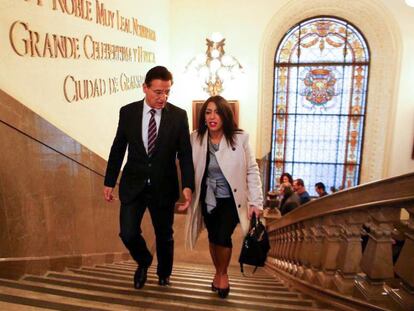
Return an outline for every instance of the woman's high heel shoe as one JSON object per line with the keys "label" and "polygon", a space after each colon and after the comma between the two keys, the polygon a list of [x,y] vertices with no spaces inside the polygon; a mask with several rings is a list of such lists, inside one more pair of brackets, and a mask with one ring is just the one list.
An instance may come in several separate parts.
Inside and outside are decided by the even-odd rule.
{"label": "woman's high heel shoe", "polygon": [[212,282],[211,285],[211,289],[214,293],[215,292],[219,289],[214,285],[214,282]]}
{"label": "woman's high heel shoe", "polygon": [[229,287],[223,289],[219,288],[216,288],[218,293],[218,296],[221,298],[226,298],[228,295],[230,291],[230,286],[227,286]]}

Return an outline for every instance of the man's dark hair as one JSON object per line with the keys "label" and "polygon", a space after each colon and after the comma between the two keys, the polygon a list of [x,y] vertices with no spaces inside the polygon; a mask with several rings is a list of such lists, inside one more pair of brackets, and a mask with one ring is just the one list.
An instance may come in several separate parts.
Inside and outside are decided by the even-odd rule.
{"label": "man's dark hair", "polygon": [[319,189],[322,189],[323,191],[327,190],[325,189],[325,185],[321,182],[319,182],[315,184],[315,187]]}
{"label": "man's dark hair", "polygon": [[172,74],[166,67],[162,66],[157,66],[152,68],[147,72],[144,83],[149,87],[150,86],[152,81],[158,79],[164,81],[171,81],[171,84],[173,84],[173,78]]}
{"label": "man's dark hair", "polygon": [[298,185],[304,187],[304,183],[303,179],[298,178],[298,179],[295,180],[297,184]]}
{"label": "man's dark hair", "polygon": [[221,118],[223,125],[223,133],[226,139],[227,143],[234,147],[235,141],[235,134],[243,131],[238,128],[234,120],[234,116],[229,104],[226,99],[218,95],[209,98],[204,102],[200,110],[199,114],[198,133],[198,137],[201,144],[202,138],[208,129],[206,122],[205,115],[208,103],[213,102],[216,104],[218,114]]}

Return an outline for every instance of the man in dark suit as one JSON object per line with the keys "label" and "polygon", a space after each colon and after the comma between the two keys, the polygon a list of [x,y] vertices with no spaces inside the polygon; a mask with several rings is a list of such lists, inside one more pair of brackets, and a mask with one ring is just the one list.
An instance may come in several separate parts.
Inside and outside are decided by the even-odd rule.
{"label": "man in dark suit", "polygon": [[187,115],[185,111],[167,102],[171,86],[173,82],[172,75],[165,67],[157,66],[148,71],[143,85],[144,99],[140,101],[132,103],[121,108],[117,132],[110,151],[104,184],[104,197],[109,202],[113,201],[113,193],[127,147],[128,151],[127,161],[120,180],[119,193],[121,203],[120,214],[120,236],[123,242],[138,265],[134,278],[134,288],[143,288],[147,278],[147,270],[152,262],[152,257],[141,234],[141,221],[147,206],[151,217],[156,237],[156,249],[158,262],[157,271],[160,285],[169,285],[169,278],[172,272],[174,243],[173,238],[173,228],[174,206],[179,197],[176,159],[178,157],[181,171],[181,178],[185,203],[179,208],[183,211],[187,209],[191,202],[191,198],[194,187],[194,173]]}

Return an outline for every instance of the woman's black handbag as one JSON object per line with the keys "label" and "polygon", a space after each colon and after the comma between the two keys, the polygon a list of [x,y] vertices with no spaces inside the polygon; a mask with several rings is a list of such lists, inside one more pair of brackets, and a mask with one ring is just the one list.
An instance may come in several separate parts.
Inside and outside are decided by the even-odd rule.
{"label": "woman's black handbag", "polygon": [[270,247],[269,239],[265,227],[260,220],[260,218],[256,219],[255,214],[253,214],[251,219],[249,232],[247,234],[244,239],[239,258],[240,267],[242,273],[244,272],[243,265],[244,264],[255,266],[253,273],[257,270],[257,267],[263,267]]}

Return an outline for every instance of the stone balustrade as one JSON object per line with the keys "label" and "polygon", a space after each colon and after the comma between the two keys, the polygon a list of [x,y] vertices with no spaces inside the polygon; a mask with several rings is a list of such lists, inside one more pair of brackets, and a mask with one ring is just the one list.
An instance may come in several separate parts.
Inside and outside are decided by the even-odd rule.
{"label": "stone balustrade", "polygon": [[324,297],[328,301],[334,301],[338,308],[346,309],[350,307],[362,310],[367,308],[381,310],[414,310],[414,173],[361,185],[307,203],[279,219],[267,219],[267,227],[271,243],[271,247],[266,266],[281,275],[293,286],[309,289],[309,294]]}

